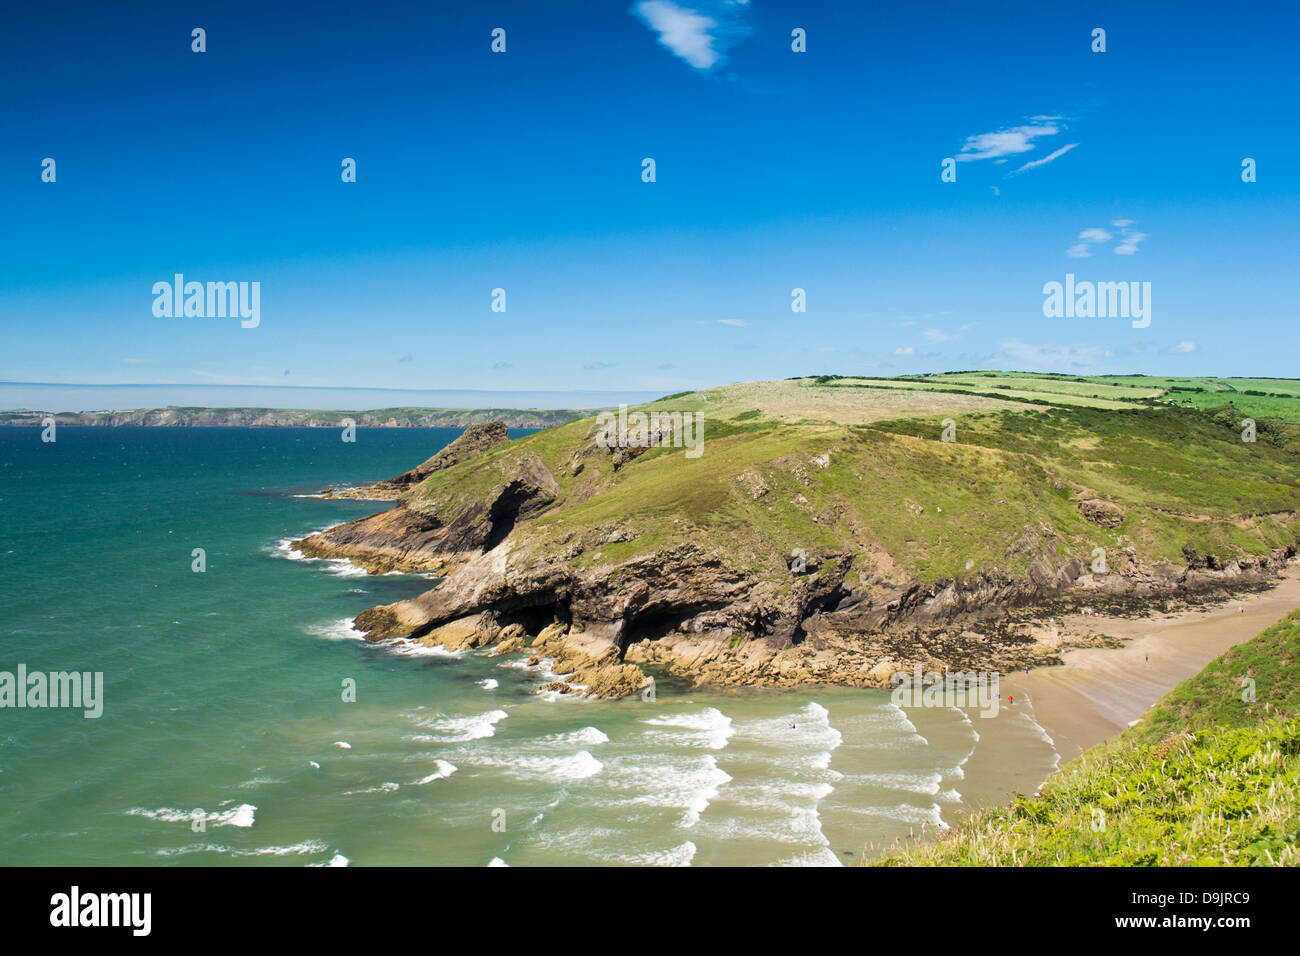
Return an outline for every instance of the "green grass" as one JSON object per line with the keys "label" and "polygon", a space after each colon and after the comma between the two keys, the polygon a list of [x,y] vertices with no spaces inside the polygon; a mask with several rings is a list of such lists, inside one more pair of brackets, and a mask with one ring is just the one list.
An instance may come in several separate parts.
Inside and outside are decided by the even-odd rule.
{"label": "green grass", "polygon": [[985,370],[891,377],[821,375],[815,380],[821,387],[910,389],[975,395],[1055,405],[1121,409],[1137,405],[1156,404],[1210,409],[1231,405],[1242,417],[1271,418],[1300,425],[1300,379],[1185,377],[1168,377],[1135,375],[1087,376]]}
{"label": "green grass", "polygon": [[[856,389],[834,379],[730,386],[656,400],[643,410],[700,412],[705,418],[703,455],[687,460],[681,448],[653,448],[616,469],[608,454],[583,454],[580,474],[571,473],[575,454],[591,446],[591,418],[547,429],[430,476],[407,501],[447,522],[498,492],[532,461],[546,466],[561,488],[556,501],[515,533],[543,552],[571,551],[575,537],[588,544],[577,562],[620,563],[684,544],[715,548],[735,567],[786,585],[790,551],[886,552],[901,574],[927,581],[962,579],[993,570],[1018,577],[1044,555],[1088,559],[1096,546],[1111,552],[1131,542],[1142,561],[1183,563],[1186,548],[1232,560],[1300,540],[1300,524],[1289,513],[1300,508],[1300,459],[1272,440],[1266,427],[1255,444],[1241,442],[1233,416],[1129,403],[1122,411],[1077,405],[1003,405],[961,400],[954,443],[940,441],[948,398],[937,392],[921,405],[900,406],[878,389]],[[1085,520],[1075,502],[1080,497],[1100,497],[1120,505],[1127,513],[1120,529],[1104,529]],[[862,408],[927,407],[928,414],[886,421],[856,414]],[[612,528],[632,530],[634,539],[596,547]],[[829,409],[861,424],[844,424],[806,417]],[[826,468],[813,462],[829,453]]]}
{"label": "green grass", "polygon": [[[875,865],[1115,865],[1300,865],[1300,658],[1300,611],[1296,611],[1244,644],[1232,649],[1169,693],[1133,726],[1112,741],[1089,750],[1049,779],[1035,797],[1019,797],[1007,806],[981,811],[932,843],[913,842]],[[1253,697],[1242,684],[1253,680]]]}

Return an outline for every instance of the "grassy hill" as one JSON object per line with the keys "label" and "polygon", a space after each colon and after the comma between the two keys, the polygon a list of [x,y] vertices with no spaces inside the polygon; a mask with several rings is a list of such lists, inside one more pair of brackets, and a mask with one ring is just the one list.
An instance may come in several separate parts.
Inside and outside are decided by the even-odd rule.
{"label": "grassy hill", "polygon": [[[1300,379],[1188,377],[1184,378],[1136,375],[1072,376],[1059,374],[989,371],[973,371],[883,378],[846,376],[823,376],[824,383],[846,388],[889,388],[1000,396],[1026,402],[1118,409],[1137,406],[1172,406],[1226,411],[1241,417],[1268,419],[1300,426]],[[1287,429],[1290,442],[1300,442],[1300,428]]]}
{"label": "grassy hill", "polygon": [[[914,845],[878,865],[1300,865],[1300,627],[1299,610],[1209,664],[1199,675],[1181,683],[1122,735],[1085,753],[1052,777],[1037,796],[978,813],[935,843]],[[1246,681],[1254,681],[1252,700]]]}
{"label": "grassy hill", "polygon": [[[678,448],[654,447],[618,466],[609,455],[589,455],[591,420],[576,421],[526,438],[427,479],[408,503],[445,521],[463,512],[519,471],[521,460],[535,457],[556,478],[560,494],[520,533],[566,545],[573,530],[618,524],[632,527],[638,535],[583,556],[585,561],[623,560],[708,529],[743,566],[788,582],[786,556],[795,548],[811,550],[852,546],[884,552],[901,571],[924,580],[960,578],[994,568],[1022,574],[1039,554],[1088,556],[1096,546],[1118,555],[1130,547],[1143,561],[1185,562],[1188,554],[1240,557],[1295,543],[1300,526],[1300,457],[1266,441],[1242,443],[1237,427],[1196,410],[1128,405],[1121,411],[1077,405],[1037,405],[977,395],[853,388],[840,381],[802,380],[742,384],[666,397],[640,409],[697,413],[704,417],[704,454],[692,461]],[[1100,527],[1080,512],[1078,501],[1099,498],[1125,509],[1117,527]],[[954,442],[941,441],[945,418],[954,421]],[[820,454],[830,455],[825,468],[810,464]]]}
{"label": "grassy hill", "polygon": [[697,457],[672,438],[685,429],[679,419],[653,447],[608,447],[594,418],[573,421],[484,451],[425,478],[387,512],[328,530],[295,545],[311,556],[350,559],[371,570],[434,572],[448,578],[418,598],[363,611],[355,622],[372,639],[410,639],[478,645],[517,625],[531,635],[553,623],[601,658],[662,667],[700,682],[732,684],[826,682],[885,687],[891,672],[912,666],[996,669],[1042,664],[1059,652],[1011,626],[1013,614],[1059,600],[1129,607],[1182,595],[1265,584],[1300,541],[1300,454],[1264,428],[1257,442],[1243,442],[1236,418],[1185,407],[1108,401],[1116,406],[913,387],[864,387],[821,377],[734,385],[673,395],[639,407],[643,413],[700,416],[703,444]]}

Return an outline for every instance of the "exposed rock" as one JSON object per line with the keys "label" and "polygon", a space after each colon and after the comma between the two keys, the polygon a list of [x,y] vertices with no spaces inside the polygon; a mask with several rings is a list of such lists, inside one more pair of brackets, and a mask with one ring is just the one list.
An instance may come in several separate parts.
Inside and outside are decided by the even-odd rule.
{"label": "exposed rock", "polygon": [[560,491],[552,474],[536,456],[525,455],[517,463],[512,477],[505,477],[483,497],[444,518],[413,500],[404,500],[388,511],[332,528],[291,544],[308,557],[346,558],[373,573],[394,571],[446,573],[504,540],[521,516],[528,516],[549,504]]}
{"label": "exposed rock", "polygon": [[1118,528],[1123,522],[1126,514],[1123,508],[1113,503],[1100,499],[1081,499],[1077,504],[1080,513],[1088,520],[1102,527],[1109,528]]}

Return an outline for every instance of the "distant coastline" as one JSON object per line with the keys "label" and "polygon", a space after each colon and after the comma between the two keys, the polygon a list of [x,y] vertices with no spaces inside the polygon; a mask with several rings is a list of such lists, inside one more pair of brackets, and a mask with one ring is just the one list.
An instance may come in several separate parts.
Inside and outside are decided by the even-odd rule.
{"label": "distant coastline", "polygon": [[92,412],[0,411],[0,426],[41,427],[43,419],[52,418],[60,426],[213,427],[343,427],[346,418],[359,427],[425,428],[464,428],[480,422],[503,421],[511,428],[544,428],[595,415],[596,409],[424,408],[407,407],[374,409],[363,411],[292,409],[251,407],[214,408],[198,407],[166,407]]}

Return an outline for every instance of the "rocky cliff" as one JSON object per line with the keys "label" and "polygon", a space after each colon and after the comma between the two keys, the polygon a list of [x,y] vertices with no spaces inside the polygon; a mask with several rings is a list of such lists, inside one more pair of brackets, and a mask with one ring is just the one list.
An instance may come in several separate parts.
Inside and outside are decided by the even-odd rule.
{"label": "rocky cliff", "polygon": [[454,648],[526,652],[560,676],[554,688],[614,697],[642,690],[655,666],[703,683],[784,685],[817,681],[881,687],[910,667],[998,670],[1052,661],[1060,646],[1036,639],[1033,616],[1073,605],[1122,608],[1266,585],[1294,552],[1300,533],[1300,461],[1273,448],[1243,448],[1234,435],[1197,416],[1150,410],[1127,412],[1023,408],[1002,401],[962,406],[956,441],[943,441],[944,395],[931,416],[898,417],[886,394],[836,416],[852,423],[807,417],[808,409],[825,410],[812,383],[794,382],[756,392],[740,386],[666,399],[648,409],[708,416],[704,453],[692,460],[666,430],[652,447],[622,447],[602,441],[598,421],[579,421],[506,444],[485,440],[477,454],[448,456],[447,466],[410,472],[394,509],[300,541],[306,554],[350,558],[370,570],[434,571],[447,577],[415,599],[364,610],[355,621],[371,640],[404,639]]}

